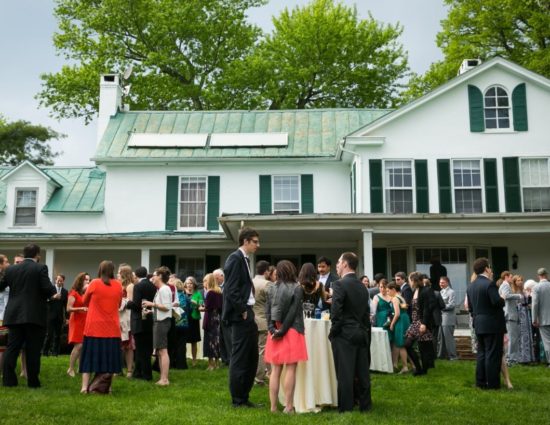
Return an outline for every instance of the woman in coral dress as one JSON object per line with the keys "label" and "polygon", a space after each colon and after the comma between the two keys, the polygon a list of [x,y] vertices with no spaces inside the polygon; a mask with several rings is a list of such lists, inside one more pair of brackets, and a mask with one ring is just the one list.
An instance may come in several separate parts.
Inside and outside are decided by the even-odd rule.
{"label": "woman in coral dress", "polygon": [[73,378],[75,375],[75,366],[80,357],[82,346],[84,329],[87,313],[87,308],[84,304],[83,300],[83,296],[90,281],[90,276],[86,273],[82,272],[77,275],[68,296],[67,307],[67,313],[70,314],[69,320],[68,343],[74,345],[70,355],[70,362],[67,374]]}
{"label": "woman in coral dress", "polygon": [[271,412],[277,412],[278,397],[282,368],[286,365],[285,381],[283,385],[285,401],[284,413],[292,413],[294,409],[293,403],[296,378],[296,371],[297,363],[308,359],[304,333],[304,323],[302,303],[303,295],[303,289],[296,281],[296,269],[290,261],[284,260],[278,263],[276,268],[277,282],[269,289],[266,310],[266,318],[269,334],[266,342],[265,355],[265,362],[271,364],[272,370],[269,381],[269,388],[271,407]]}

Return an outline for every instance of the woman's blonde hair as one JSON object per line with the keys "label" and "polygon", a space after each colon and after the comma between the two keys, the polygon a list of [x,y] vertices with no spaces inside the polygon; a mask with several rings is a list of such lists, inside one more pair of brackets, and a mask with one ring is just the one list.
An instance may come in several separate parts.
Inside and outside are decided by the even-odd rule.
{"label": "woman's blonde hair", "polygon": [[123,287],[126,288],[129,284],[133,284],[134,282],[134,278],[133,276],[132,269],[129,265],[125,264],[124,264],[119,267],[118,272],[120,275],[120,279]]}
{"label": "woman's blonde hair", "polygon": [[178,278],[173,278],[172,281],[173,285],[175,286],[178,291],[183,291],[185,286],[184,282],[180,281],[182,280]]}
{"label": "woman's blonde hair", "polygon": [[204,277],[203,281],[206,289],[217,293],[221,293],[221,290],[213,274],[214,273],[209,273]]}

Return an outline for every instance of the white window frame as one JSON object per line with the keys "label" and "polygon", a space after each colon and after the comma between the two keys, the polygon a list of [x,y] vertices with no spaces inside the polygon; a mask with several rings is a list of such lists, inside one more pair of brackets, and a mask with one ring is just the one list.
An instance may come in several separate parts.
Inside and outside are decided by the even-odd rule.
{"label": "white window frame", "polygon": [[[178,182],[179,182],[178,189],[178,229],[188,231],[201,231],[206,230],[207,226],[208,212],[208,176],[185,175],[187,176],[180,176]],[[182,214],[182,205],[184,202],[181,198],[182,185],[185,179],[204,179],[205,185],[205,197],[204,202],[205,206],[204,221],[204,226],[191,227],[187,227],[181,226]]]}
{"label": "white window frame", "polygon": [[[283,174],[279,175],[272,175],[271,181],[272,191],[272,208],[273,214],[297,214],[301,213],[302,208],[301,189],[301,175],[297,174]],[[275,180],[278,178],[286,178],[288,177],[297,178],[298,190],[298,199],[284,200],[275,200]],[[294,211],[294,210],[291,211],[287,209],[276,209],[276,203],[283,203],[287,202],[298,202],[298,210]]]}
{"label": "white window frame", "polygon": [[[481,193],[481,200],[482,210],[479,212],[460,212],[460,214],[478,214],[486,212],[485,199],[484,176],[483,160],[476,158],[457,158],[451,160],[451,178],[452,192],[453,212],[457,214],[456,201],[456,190],[471,190],[480,189]],[[459,161],[476,161],[479,163],[480,177],[480,183],[479,187],[473,186],[461,186],[459,187],[455,186],[454,175],[454,168],[455,162]]]}
{"label": "white window frame", "polygon": [[[503,85],[493,84],[486,88],[483,94],[483,115],[485,131],[490,133],[493,132],[509,132],[513,131],[513,120],[512,101],[510,93]],[[500,107],[497,105],[493,107],[485,107],[485,101],[488,91],[493,88],[498,89],[500,88],[505,91],[508,99],[508,107]],[[506,108],[508,109],[508,117],[509,123],[508,127],[499,127],[498,116],[498,110]],[[486,109],[492,109],[497,111],[495,120],[496,118],[497,128],[488,128],[487,125]],[[496,96],[495,99],[499,99]]]}
{"label": "white window frame", "polygon": [[[14,191],[14,200],[13,219],[13,223],[14,227],[36,227],[38,224],[38,203],[39,189],[36,187],[17,187]],[[18,194],[20,192],[30,192],[35,191],[35,202],[34,209],[35,207],[34,223],[27,223],[29,224],[21,223],[17,223],[17,216],[18,204],[17,206]],[[31,208],[29,207],[18,207],[21,208]]]}
{"label": "white window frame", "polygon": [[523,212],[546,212],[546,210],[542,211],[526,211],[524,200],[524,189],[535,188],[543,188],[550,187],[550,183],[548,186],[541,186],[543,185],[536,186],[532,185],[528,185],[524,182],[523,173],[523,165],[524,161],[535,160],[546,160],[549,175],[550,177],[550,157],[523,157],[519,159],[520,165],[519,163],[520,186],[521,203]]}
{"label": "white window frame", "polygon": [[[416,210],[416,180],[414,164],[414,160],[410,159],[388,159],[383,161],[383,168],[382,172],[383,186],[383,196],[384,212],[390,214],[414,214]],[[409,162],[411,170],[411,187],[389,187],[386,181],[386,169],[387,163],[391,162]],[[412,211],[403,213],[396,213],[389,211],[387,201],[387,191],[391,190],[410,190],[412,194]]]}

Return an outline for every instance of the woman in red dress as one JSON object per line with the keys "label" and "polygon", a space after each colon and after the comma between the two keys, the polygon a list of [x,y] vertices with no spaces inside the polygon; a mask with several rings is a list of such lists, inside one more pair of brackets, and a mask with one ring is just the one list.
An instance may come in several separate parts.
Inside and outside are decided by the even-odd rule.
{"label": "woman in red dress", "polygon": [[277,412],[277,405],[281,374],[283,366],[287,366],[283,388],[285,400],[285,406],[284,413],[294,413],[293,401],[296,378],[296,369],[298,361],[307,361],[308,357],[304,333],[304,324],[302,303],[303,297],[303,290],[296,280],[296,269],[290,261],[282,260],[277,265],[276,270],[277,282],[269,289],[266,307],[266,319],[270,336],[267,338],[265,352],[265,361],[273,366],[269,381],[269,388],[271,407],[271,412]]}
{"label": "woman in red dress", "polygon": [[84,306],[83,300],[83,296],[90,281],[90,276],[86,273],[82,272],[77,275],[72,286],[71,290],[68,295],[67,307],[67,311],[70,315],[69,324],[68,340],[69,344],[73,344],[73,348],[70,355],[70,362],[67,374],[73,378],[75,375],[75,365],[79,358],[82,349],[83,335],[87,312],[87,307]]}

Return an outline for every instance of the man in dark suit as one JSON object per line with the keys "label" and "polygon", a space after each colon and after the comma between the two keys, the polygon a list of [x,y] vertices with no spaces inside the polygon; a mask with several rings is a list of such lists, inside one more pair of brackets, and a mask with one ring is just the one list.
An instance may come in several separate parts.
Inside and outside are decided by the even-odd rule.
{"label": "man in dark suit", "polygon": [[412,306],[413,292],[411,287],[408,282],[406,274],[401,271],[396,273],[394,277],[396,284],[400,286],[401,294],[408,306],[407,310],[410,318],[412,316]]}
{"label": "man in dark suit", "polygon": [[156,293],[156,288],[147,278],[147,269],[142,266],[137,268],[134,272],[139,281],[134,287],[133,292],[133,299],[128,302],[127,306],[131,311],[131,317],[130,322],[131,332],[134,337],[136,346],[135,353],[135,364],[133,374],[133,378],[143,379],[148,381],[152,380],[152,371],[151,358],[153,350],[153,318],[151,314],[142,316],[142,301],[153,301]]}
{"label": "man in dark suit", "polygon": [[333,283],[333,296],[331,314],[332,326],[328,337],[331,341],[338,384],[337,388],[339,412],[353,411],[354,399],[354,377],[358,379],[358,391],[359,407],[362,412],[368,411],[372,407],[370,381],[370,348],[371,334],[370,311],[368,306],[369,296],[367,288],[359,281],[355,273],[358,263],[358,256],[350,251],[342,254],[337,264],[337,271],[341,279]]}
{"label": "man in dark suit", "polygon": [[478,342],[476,373],[476,386],[483,389],[500,389],[500,373],[503,350],[503,336],[506,330],[503,307],[505,302],[499,295],[497,286],[492,280],[493,274],[487,258],[477,258],[474,263],[473,267],[477,277],[469,286],[467,291],[469,312],[473,315],[473,324]]}
{"label": "man in dark suit", "polygon": [[66,321],[66,310],[68,295],[68,291],[64,288],[65,276],[60,274],[56,276],[55,284],[56,294],[47,301],[47,331],[42,351],[42,355],[48,356],[49,355],[56,356],[59,354],[61,334],[64,325]]}
{"label": "man in dark suit", "polygon": [[229,385],[232,401],[234,407],[257,407],[249,401],[249,394],[254,382],[258,361],[258,328],[255,321],[253,306],[255,302],[254,293],[254,288],[250,273],[249,255],[254,254],[259,247],[259,235],[256,230],[244,227],[239,233],[239,248],[228,256],[224,268],[225,281],[224,285],[222,319],[230,327],[232,344],[229,371]]}
{"label": "man in dark suit", "polygon": [[318,278],[319,282],[323,284],[325,291],[327,295],[327,301],[322,303],[322,308],[325,310],[330,309],[332,301],[331,296],[331,289],[332,283],[338,280],[338,276],[331,272],[331,261],[326,257],[322,256],[318,259],[317,264]]}
{"label": "man in dark suit", "polygon": [[0,290],[10,287],[10,293],[4,316],[4,325],[9,328],[7,349],[4,354],[3,377],[3,386],[17,386],[18,382],[15,370],[18,356],[21,349],[25,344],[27,371],[27,383],[29,387],[40,387],[39,373],[40,369],[40,356],[45,334],[47,304],[47,300],[57,293],[49,278],[47,266],[38,263],[39,259],[40,249],[36,244],[29,244],[24,249],[24,262],[8,267],[5,272],[4,279],[0,284]]}

